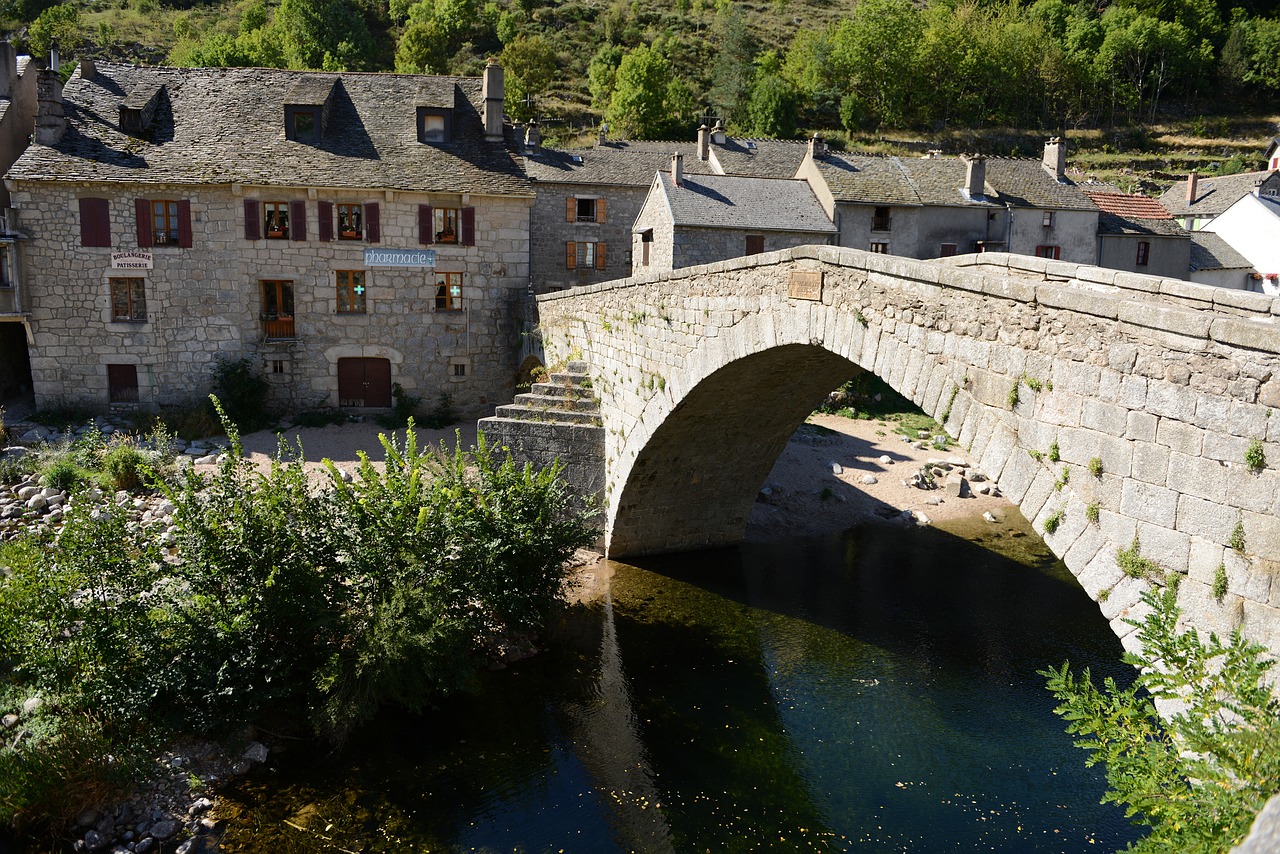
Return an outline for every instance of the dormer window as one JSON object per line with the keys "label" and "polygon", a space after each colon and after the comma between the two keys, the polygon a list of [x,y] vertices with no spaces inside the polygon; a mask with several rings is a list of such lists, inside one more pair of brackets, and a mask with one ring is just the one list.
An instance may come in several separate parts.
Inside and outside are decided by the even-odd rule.
{"label": "dormer window", "polygon": [[452,110],[439,108],[419,108],[418,124],[419,138],[420,142],[431,144],[447,143],[451,141]]}
{"label": "dormer window", "polygon": [[319,131],[318,110],[308,107],[287,107],[286,112],[286,135],[288,139],[303,142],[313,142],[319,139]]}
{"label": "dormer window", "polygon": [[140,134],[148,130],[164,92],[164,85],[150,84],[140,86],[129,93],[119,108],[119,124],[121,131],[131,134]]}

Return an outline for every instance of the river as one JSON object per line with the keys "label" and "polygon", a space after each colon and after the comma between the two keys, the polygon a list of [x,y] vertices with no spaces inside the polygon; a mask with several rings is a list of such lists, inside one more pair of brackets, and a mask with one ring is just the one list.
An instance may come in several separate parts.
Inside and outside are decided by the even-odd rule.
{"label": "river", "polygon": [[221,810],[230,819],[222,850],[230,852],[397,851],[614,852],[771,851],[1060,852],[1116,850],[1140,835],[1115,806],[1098,804],[1106,782],[1065,733],[1038,671],[1065,661],[1126,683],[1134,674],[1119,661],[1121,647],[1095,605],[1015,512],[1006,524],[962,523],[950,529],[870,525],[838,534],[614,564],[607,597],[570,610],[548,638],[545,652],[506,671],[485,675],[473,695],[453,698],[428,715],[384,715],[334,755],[287,751],[267,770],[224,793]]}

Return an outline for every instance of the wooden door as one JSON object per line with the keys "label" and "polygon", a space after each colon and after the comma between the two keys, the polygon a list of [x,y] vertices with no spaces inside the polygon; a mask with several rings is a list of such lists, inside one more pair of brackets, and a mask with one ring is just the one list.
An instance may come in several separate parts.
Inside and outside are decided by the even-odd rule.
{"label": "wooden door", "polygon": [[386,359],[370,358],[340,358],[337,364],[339,405],[345,407],[365,407],[388,408],[392,405],[390,361]]}

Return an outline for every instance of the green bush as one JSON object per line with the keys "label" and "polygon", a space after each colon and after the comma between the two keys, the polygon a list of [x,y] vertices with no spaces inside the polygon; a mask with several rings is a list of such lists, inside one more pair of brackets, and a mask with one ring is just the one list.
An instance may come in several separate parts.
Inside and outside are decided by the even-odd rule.
{"label": "green bush", "polygon": [[266,407],[270,387],[268,382],[256,368],[253,362],[246,357],[237,360],[219,359],[215,364],[213,375],[214,395],[221,405],[223,411],[238,428],[246,432],[256,431],[270,425],[273,421]]}
{"label": "green bush", "polygon": [[70,454],[60,454],[42,468],[40,482],[49,487],[55,488],[64,492],[70,492],[88,479],[89,472],[79,466]]}
{"label": "green bush", "polygon": [[135,490],[141,485],[143,470],[147,463],[146,456],[131,443],[114,444],[102,457],[102,467],[107,476],[108,486],[115,490]]}
{"label": "green bush", "polygon": [[[1086,765],[1104,764],[1109,787],[1102,801],[1123,804],[1128,818],[1151,829],[1148,835],[1125,850],[1150,854],[1175,851],[1193,854],[1227,851],[1243,839],[1259,809],[1280,789],[1280,702],[1272,693],[1267,677],[1275,663],[1261,645],[1245,641],[1237,630],[1225,644],[1213,633],[1203,642],[1194,630],[1179,634],[1175,591],[1145,592],[1142,600],[1151,610],[1143,621],[1125,620],[1137,628],[1142,654],[1126,653],[1123,659],[1138,670],[1134,684],[1123,689],[1108,677],[1099,689],[1086,669],[1078,679],[1065,662],[1060,669],[1041,671],[1059,705],[1056,710],[1079,746],[1091,752]],[[1165,719],[1157,712],[1156,701],[1168,702],[1175,711]]]}

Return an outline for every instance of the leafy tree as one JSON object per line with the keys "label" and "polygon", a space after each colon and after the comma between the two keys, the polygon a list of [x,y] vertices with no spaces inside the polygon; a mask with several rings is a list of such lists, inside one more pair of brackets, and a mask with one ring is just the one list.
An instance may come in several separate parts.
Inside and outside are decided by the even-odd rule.
{"label": "leafy tree", "polygon": [[920,14],[908,0],[866,0],[857,5],[849,16],[842,21],[833,34],[831,60],[843,90],[855,96],[868,109],[873,121],[897,125],[907,124],[913,117],[912,92],[909,84],[915,77],[917,46],[922,34]]}
{"label": "leafy tree", "polygon": [[347,0],[281,0],[271,27],[279,32],[287,67],[301,69],[351,70],[363,68],[373,50],[373,40],[360,10]]}
{"label": "leafy tree", "polygon": [[70,3],[60,4],[44,9],[31,25],[28,34],[30,50],[33,56],[48,57],[52,42],[56,39],[63,57],[76,55],[83,42],[79,7]]}
{"label": "leafy tree", "polygon": [[597,109],[605,109],[612,98],[617,70],[625,53],[624,49],[618,45],[604,44],[592,58],[588,66],[588,84],[592,99],[592,106]]}
{"label": "leafy tree", "polygon": [[712,71],[712,85],[707,94],[711,107],[727,120],[741,121],[740,111],[745,107],[752,81],[752,58],[755,53],[755,46],[739,5],[731,0],[723,0],[718,5],[712,28],[712,38],[718,45]]}
{"label": "leafy tree", "polygon": [[423,73],[434,74],[443,73],[447,70],[450,53],[448,35],[441,24],[432,18],[425,21],[413,22],[406,28],[399,41],[395,56],[395,71],[402,73]]}
{"label": "leafy tree", "polygon": [[[1175,590],[1143,593],[1150,613],[1137,625],[1142,654],[1126,653],[1125,660],[1140,670],[1134,685],[1122,689],[1109,677],[1099,689],[1086,669],[1078,679],[1066,662],[1060,669],[1043,671],[1049,689],[1062,704],[1055,710],[1067,723],[1067,731],[1079,737],[1075,744],[1091,752],[1086,764],[1104,764],[1109,788],[1102,801],[1123,804],[1128,817],[1151,828],[1150,834],[1127,849],[1136,852],[1222,852],[1240,841],[1266,800],[1280,789],[1280,705],[1266,681],[1275,660],[1263,657],[1264,647],[1244,640],[1237,629],[1225,644],[1213,633],[1203,642],[1194,629],[1178,634]],[[1162,719],[1158,704],[1170,713]]]}
{"label": "leafy tree", "polygon": [[790,138],[795,136],[797,119],[798,94],[792,86],[781,74],[781,63],[774,51],[767,51],[757,59],[755,78],[752,85],[746,111],[747,117],[745,125],[749,135],[769,138]]}
{"label": "leafy tree", "polygon": [[671,123],[672,112],[668,95],[673,82],[671,64],[657,49],[642,45],[627,52],[622,59],[616,73],[615,86],[605,118],[624,136],[646,139],[659,138]]}
{"label": "leafy tree", "polygon": [[521,120],[534,118],[530,99],[542,95],[553,80],[557,66],[556,55],[550,41],[541,35],[516,37],[503,51],[500,58],[505,74],[505,108],[508,114]]}

